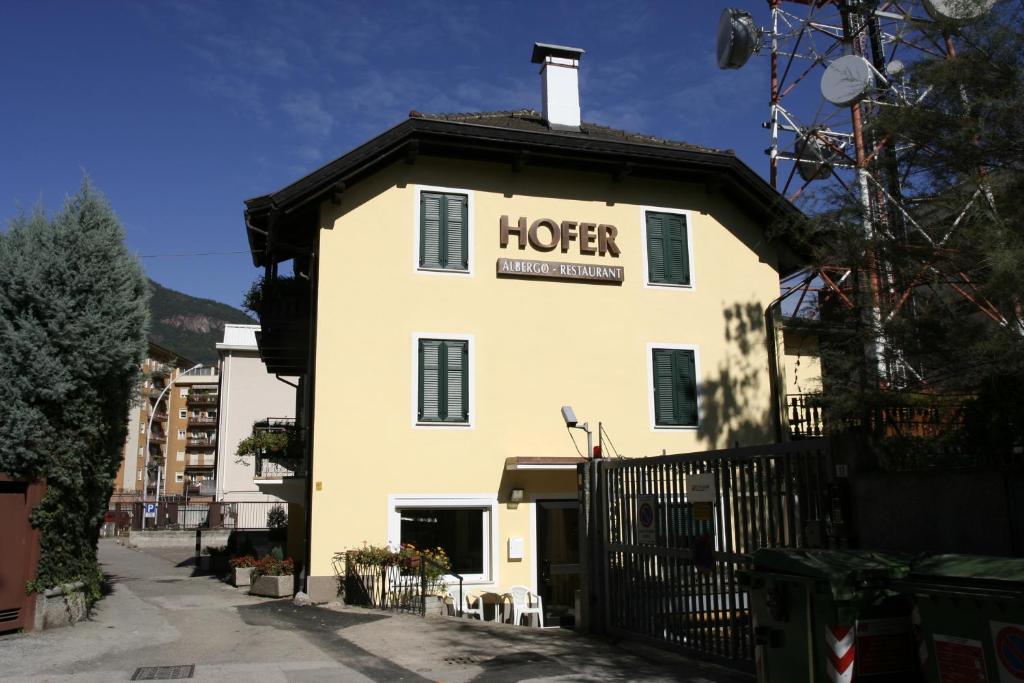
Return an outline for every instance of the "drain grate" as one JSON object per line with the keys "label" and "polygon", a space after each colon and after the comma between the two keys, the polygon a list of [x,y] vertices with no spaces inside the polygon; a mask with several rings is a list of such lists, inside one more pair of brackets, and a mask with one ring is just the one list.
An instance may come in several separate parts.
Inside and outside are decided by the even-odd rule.
{"label": "drain grate", "polygon": [[449,656],[443,658],[443,661],[448,664],[455,665],[473,665],[477,664],[481,661],[480,658],[471,656]]}
{"label": "drain grate", "polygon": [[188,665],[161,666],[153,667],[138,667],[130,680],[134,681],[153,680],[165,680],[188,679],[193,677],[195,665],[192,664]]}

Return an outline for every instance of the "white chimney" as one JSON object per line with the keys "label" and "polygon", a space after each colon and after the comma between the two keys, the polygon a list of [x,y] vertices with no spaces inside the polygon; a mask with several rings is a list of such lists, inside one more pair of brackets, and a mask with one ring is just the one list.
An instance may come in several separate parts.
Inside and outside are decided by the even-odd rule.
{"label": "white chimney", "polygon": [[584,50],[576,48],[540,43],[535,43],[533,48],[532,62],[541,64],[542,88],[542,105],[544,118],[551,129],[578,131],[581,127],[578,74],[579,62]]}

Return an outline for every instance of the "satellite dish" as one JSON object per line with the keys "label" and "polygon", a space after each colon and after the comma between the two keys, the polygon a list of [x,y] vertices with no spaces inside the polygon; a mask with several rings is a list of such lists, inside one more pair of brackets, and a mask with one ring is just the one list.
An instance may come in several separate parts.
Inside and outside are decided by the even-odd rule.
{"label": "satellite dish", "polygon": [[932,18],[938,20],[969,21],[979,18],[991,10],[997,0],[923,0],[923,5],[925,9]]}
{"label": "satellite dish", "polygon": [[812,131],[805,136],[797,139],[794,147],[794,151],[797,158],[797,170],[800,176],[806,181],[820,180],[828,178],[831,174],[832,168],[830,161],[833,153],[826,143],[817,137]]}
{"label": "satellite dish", "polygon": [[905,67],[904,63],[901,60],[893,59],[886,66],[886,73],[890,76],[898,76],[904,71]]}
{"label": "satellite dish", "polygon": [[875,82],[874,72],[868,61],[862,57],[855,55],[846,55],[832,62],[826,69],[821,80],[821,92],[825,99],[837,106],[849,106],[863,99],[874,86]]}
{"label": "satellite dish", "polygon": [[761,33],[751,15],[747,11],[736,9],[725,9],[720,16],[717,35],[717,56],[718,64],[721,69],[737,69],[743,66],[755,52],[760,49]]}

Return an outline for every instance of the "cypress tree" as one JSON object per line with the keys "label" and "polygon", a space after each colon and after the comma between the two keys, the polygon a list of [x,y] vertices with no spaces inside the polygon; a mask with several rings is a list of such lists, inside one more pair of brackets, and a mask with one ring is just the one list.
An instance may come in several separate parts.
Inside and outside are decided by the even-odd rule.
{"label": "cypress tree", "polygon": [[107,201],[86,181],[51,220],[40,210],[12,221],[6,234],[0,234],[0,406],[0,471],[27,478],[46,478],[48,488],[44,499],[32,514],[32,524],[41,530],[41,556],[33,588],[42,589],[82,580],[98,595],[100,574],[96,557],[99,530],[117,472],[126,436],[128,412],[139,382],[139,369],[147,348],[149,290],[140,263],[125,249],[123,229]]}

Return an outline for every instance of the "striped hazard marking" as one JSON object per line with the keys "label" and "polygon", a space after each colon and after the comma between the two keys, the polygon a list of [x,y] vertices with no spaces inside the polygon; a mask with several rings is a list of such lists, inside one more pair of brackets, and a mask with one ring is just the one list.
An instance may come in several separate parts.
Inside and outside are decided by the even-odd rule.
{"label": "striped hazard marking", "polygon": [[826,667],[829,678],[833,683],[851,683],[853,676],[853,668],[855,655],[854,638],[854,626],[825,626],[826,658]]}

